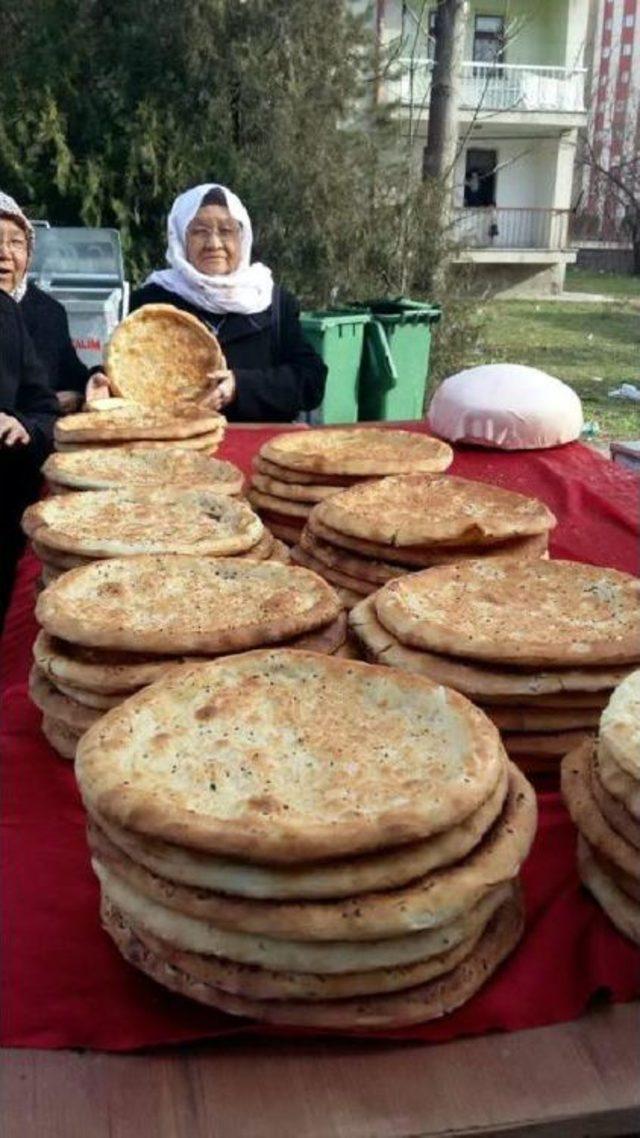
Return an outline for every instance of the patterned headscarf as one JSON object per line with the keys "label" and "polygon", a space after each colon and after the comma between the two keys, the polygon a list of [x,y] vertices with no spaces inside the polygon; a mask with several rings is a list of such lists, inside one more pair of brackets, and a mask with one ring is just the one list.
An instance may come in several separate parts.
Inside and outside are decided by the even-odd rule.
{"label": "patterned headscarf", "polygon": [[[16,223],[26,234],[28,246],[28,260],[32,256],[34,241],[34,228],[17,203],[10,195],[0,191],[0,217],[8,218]],[[22,280],[10,294],[16,302],[22,300],[27,288],[26,272]]]}

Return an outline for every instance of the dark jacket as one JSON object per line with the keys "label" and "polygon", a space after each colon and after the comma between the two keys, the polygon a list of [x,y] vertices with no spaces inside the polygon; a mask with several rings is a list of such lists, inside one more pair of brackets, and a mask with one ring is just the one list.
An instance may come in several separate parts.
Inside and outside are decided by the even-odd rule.
{"label": "dark jacket", "polygon": [[197,317],[217,335],[229,367],[235,374],[237,387],[235,399],[223,410],[229,421],[291,421],[303,410],[311,410],[322,402],[327,370],[323,362],[303,336],[300,324],[298,302],[291,294],[280,288],[274,289],[274,305],[263,312],[249,316],[231,313],[224,315],[210,314],[158,285],[150,284],[132,293],[130,308],[134,310],[150,303],[171,304]]}
{"label": "dark jacket", "polygon": [[83,393],[89,376],[89,370],[78,357],[71,341],[67,314],[62,304],[30,282],[19,306],[37,353],[47,373],[50,387],[55,391],[70,390]]}
{"label": "dark jacket", "polygon": [[6,293],[0,291],[0,410],[20,420],[30,435],[35,448],[45,454],[51,449],[54,422],[58,412],[56,399],[49,387],[46,373],[34,349],[19,307]]}

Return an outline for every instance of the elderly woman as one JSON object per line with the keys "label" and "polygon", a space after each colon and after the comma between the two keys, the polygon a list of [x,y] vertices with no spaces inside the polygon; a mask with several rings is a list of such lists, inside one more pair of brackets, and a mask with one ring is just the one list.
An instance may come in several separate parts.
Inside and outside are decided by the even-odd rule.
{"label": "elderly woman", "polygon": [[[291,421],[302,411],[316,408],[322,400],[327,368],[304,338],[299,321],[299,305],[293,296],[273,283],[271,271],[261,263],[251,263],[252,229],[249,217],[238,196],[218,184],[203,184],[186,191],[175,200],[168,219],[167,269],[155,271],[131,297],[131,311],[150,303],[170,304],[196,316],[216,334],[226,358],[226,368],[211,375],[212,387],[203,404],[217,410],[223,410],[231,421]],[[92,379],[87,394],[93,397],[107,393],[100,380]]]}
{"label": "elderly woman", "polygon": [[60,410],[65,412],[75,410],[80,404],[90,370],[80,361],[71,342],[67,317],[64,307],[52,297],[27,280],[27,271],[33,250],[34,238],[33,227],[15,201],[7,194],[0,192],[0,289],[10,295],[19,305],[22,316],[38,356],[47,375],[50,388],[55,392]]}
{"label": "elderly woman", "polygon": [[20,527],[21,515],[28,504],[38,498],[41,483],[40,466],[53,446],[53,426],[58,409],[55,397],[48,385],[46,374],[35,352],[18,304],[0,289],[0,630],[9,600],[16,564],[24,543]]}

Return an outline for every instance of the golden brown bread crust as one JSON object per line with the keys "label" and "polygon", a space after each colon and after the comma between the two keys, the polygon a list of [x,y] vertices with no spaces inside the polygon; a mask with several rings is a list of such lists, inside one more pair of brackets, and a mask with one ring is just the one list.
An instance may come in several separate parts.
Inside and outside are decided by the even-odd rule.
{"label": "golden brown bread crust", "polygon": [[49,456],[42,469],[46,478],[60,488],[84,490],[116,489],[121,486],[178,486],[207,489],[214,493],[236,495],[241,493],[244,481],[242,472],[231,463],[209,457],[176,444],[174,448],[132,450],[122,447],[92,447],[72,453],[55,453]]}
{"label": "golden brown bread crust", "polygon": [[509,561],[484,559],[442,567],[436,567],[389,582],[376,594],[375,605],[378,621],[406,646],[477,660],[531,667],[603,666],[637,663],[640,650],[640,582],[624,572],[568,561]]}
{"label": "golden brown bread crust", "polygon": [[124,406],[119,405],[108,410],[96,412],[86,411],[62,417],[57,420],[54,427],[55,442],[61,444],[125,442],[148,440],[165,440],[188,439],[212,433],[218,434],[227,422],[224,416],[212,411],[205,411],[197,407],[187,407],[176,410],[156,409],[129,404]]}
{"label": "golden brown bread crust", "polygon": [[323,474],[380,476],[408,471],[436,472],[446,470],[453,460],[453,452],[448,444],[426,435],[408,431],[366,427],[353,427],[291,432],[277,436],[263,445],[260,456],[274,464],[308,473]]}
{"label": "golden brown bread crust", "polygon": [[374,662],[425,675],[433,680],[460,691],[475,702],[485,703],[530,701],[533,707],[539,703],[551,706],[554,698],[566,697],[566,702],[598,707],[603,706],[611,689],[624,678],[628,670],[622,667],[555,668],[545,671],[538,667],[510,669],[497,663],[493,665],[410,647],[402,643],[380,623],[376,610],[378,594],[360,601],[350,614],[350,628]]}
{"label": "golden brown bread crust", "polygon": [[257,865],[235,859],[223,858],[137,835],[133,831],[113,825],[100,816],[95,821],[112,843],[140,865],[168,880],[246,898],[281,900],[330,900],[399,887],[466,857],[480,842],[502,813],[509,783],[509,769],[506,765],[495,789],[481,805],[460,823],[426,840],[372,854],[299,865],[271,866]]}
{"label": "golden brown bread crust", "polygon": [[150,304],[142,307],[125,318],[114,331],[106,347],[105,366],[115,394],[150,408],[163,407],[172,408],[185,403],[197,403],[210,388],[209,373],[225,367],[224,357],[217,338],[197,317],[167,304]]}
{"label": "golden brown bread crust", "polygon": [[[320,628],[339,618],[340,604],[332,588],[317,575],[300,568],[266,560],[203,557],[142,555],[103,561],[69,572],[38,598],[37,619],[50,634],[77,645],[163,655],[217,655],[286,640]],[[140,603],[146,597],[153,597],[153,604]]]}
{"label": "golden brown bread crust", "polygon": [[561,781],[562,793],[574,823],[592,847],[636,881],[640,881],[640,860],[637,849],[611,827],[600,811],[591,791],[590,780],[590,770],[592,747],[587,744],[567,754],[561,766]]}
{"label": "golden brown bread crust", "polygon": [[313,513],[324,525],[353,537],[397,547],[438,544],[485,546],[516,537],[546,534],[555,524],[555,517],[545,505],[538,500],[488,484],[446,475],[406,474],[370,482],[344,490],[317,505]]}
{"label": "golden brown bread crust", "polygon": [[396,1027],[439,1018],[469,1000],[515,947],[523,932],[524,921],[521,903],[508,902],[491,921],[476,946],[462,962],[443,975],[417,987],[393,994],[373,995],[355,1000],[319,1001],[257,1000],[231,994],[191,976],[153,954],[122,921],[118,922],[108,910],[104,913],[105,925],[123,955],[134,965],[171,990],[228,1013],[268,1022],[319,1028],[342,1029]]}
{"label": "golden brown bread crust", "polygon": [[[89,808],[115,823],[169,841],[257,862],[291,863],[370,851],[425,838],[462,820],[485,800],[499,779],[505,758],[497,731],[487,718],[461,696],[416,677],[352,661],[282,649],[257,651],[194,667],[186,666],[107,713],[85,739],[77,763],[77,777]],[[130,776],[144,753],[145,759],[135,779]],[[182,757],[178,765],[167,759],[178,751]]]}
{"label": "golden brown bread crust", "polygon": [[[398,576],[402,569],[410,571],[437,565],[445,565],[478,557],[478,547],[473,545],[440,544],[395,546],[363,539],[344,534],[325,524],[314,507],[307,520],[305,530],[313,538],[318,538],[330,546],[377,562],[390,563],[399,567]],[[481,547],[482,558],[504,557],[523,558],[537,558],[546,556],[548,549],[548,534],[512,538]]]}
{"label": "golden brown bread crust", "polygon": [[265,532],[263,524],[246,503],[237,499],[213,494],[207,490],[121,488],[117,490],[87,491],[81,494],[53,496],[28,507],[22,521],[25,532],[43,547],[92,558],[105,558],[147,553],[171,553],[218,557],[239,554],[253,548]]}
{"label": "golden brown bread crust", "polygon": [[536,798],[523,775],[514,768],[510,771],[510,787],[504,809],[490,833],[463,860],[440,868],[408,884],[380,892],[372,892],[335,900],[259,900],[228,895],[201,887],[196,888],[163,878],[135,861],[107,839],[94,823],[89,830],[89,842],[93,857],[137,893],[168,909],[222,929],[293,941],[371,941],[404,936],[422,930],[434,929],[464,918],[492,889],[515,879],[529,850],[536,830]]}

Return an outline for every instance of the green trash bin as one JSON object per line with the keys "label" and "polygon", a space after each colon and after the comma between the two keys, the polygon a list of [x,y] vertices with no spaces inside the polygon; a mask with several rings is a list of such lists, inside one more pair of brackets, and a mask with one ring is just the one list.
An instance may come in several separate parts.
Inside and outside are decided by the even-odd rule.
{"label": "green trash bin", "polygon": [[359,380],[358,403],[358,416],[360,420],[415,420],[422,418],[429,367],[432,327],[440,319],[441,313],[439,307],[403,298],[367,302],[365,307],[371,312],[372,321],[367,325]]}
{"label": "green trash bin", "polygon": [[369,312],[344,309],[306,312],[301,314],[301,324],[305,337],[327,365],[328,372],[324,398],[318,418],[323,423],[352,423],[358,421],[358,385],[365,329],[371,319]]}

